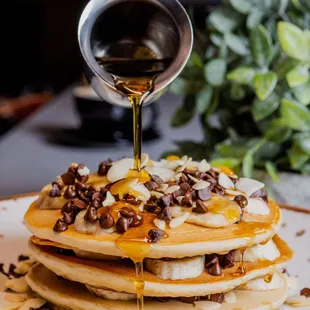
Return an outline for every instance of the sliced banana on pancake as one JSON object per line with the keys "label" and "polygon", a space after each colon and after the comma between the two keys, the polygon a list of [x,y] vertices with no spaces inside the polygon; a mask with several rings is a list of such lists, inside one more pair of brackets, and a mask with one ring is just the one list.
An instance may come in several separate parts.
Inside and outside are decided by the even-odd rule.
{"label": "sliced banana on pancake", "polygon": [[[277,247],[273,241],[274,240],[270,240],[265,244],[258,244],[248,248],[243,252],[243,261],[250,262],[254,262],[258,260],[266,260],[273,261],[280,256],[280,253]],[[242,251],[240,250],[236,250],[235,255],[236,262],[237,261],[241,261],[242,259]]]}
{"label": "sliced banana on pancake", "polygon": [[205,256],[195,256],[197,257],[192,257],[180,259],[171,260],[155,259],[145,259],[145,263],[146,269],[154,274],[158,277],[163,279],[178,280],[183,279],[194,278],[200,275],[204,272],[205,266]]}
{"label": "sliced banana on pancake", "polygon": [[108,300],[114,300],[123,301],[136,300],[137,296],[136,294],[132,294],[128,293],[120,292],[113,291],[101,288],[97,288],[86,284],[86,288],[92,293],[100,297],[104,298]]}
{"label": "sliced banana on pancake", "polygon": [[244,290],[255,291],[266,291],[278,289],[284,286],[284,282],[283,277],[282,277],[277,273],[273,273],[275,274],[266,275],[266,276],[251,280],[245,284],[240,287],[240,289]]}
{"label": "sliced banana on pancake", "polygon": [[[219,195],[215,195],[207,201],[203,202],[207,210],[207,213],[195,213],[191,211],[186,221],[186,222],[202,226],[214,228],[221,227],[225,227],[237,222],[240,218],[241,212],[241,208],[233,201],[226,197],[223,197]],[[170,208],[173,217],[178,217],[190,211],[190,209],[186,207],[178,206],[174,206]]]}

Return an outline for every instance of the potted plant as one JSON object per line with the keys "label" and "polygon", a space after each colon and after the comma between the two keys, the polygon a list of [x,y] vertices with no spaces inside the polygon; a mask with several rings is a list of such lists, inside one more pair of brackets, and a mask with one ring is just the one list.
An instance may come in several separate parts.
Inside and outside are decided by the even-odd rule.
{"label": "potted plant", "polygon": [[195,34],[195,45],[187,65],[181,74],[170,87],[171,92],[184,95],[184,103],[175,113],[171,122],[174,127],[182,126],[191,120],[195,114],[199,114],[200,122],[204,132],[204,139],[199,143],[188,141],[176,141],[177,149],[168,152],[176,154],[188,154],[196,159],[209,158],[215,164],[226,165],[236,170],[240,170],[244,176],[249,177],[255,172],[262,176],[262,170],[267,171],[272,180],[281,182],[271,185],[276,191],[276,198],[283,201],[295,184],[305,195],[297,195],[294,187],[294,203],[303,204],[310,196],[309,186],[310,182],[310,81],[309,77],[310,55],[310,2],[306,0],[228,0],[223,2],[207,16],[205,29],[201,30],[194,26]]}

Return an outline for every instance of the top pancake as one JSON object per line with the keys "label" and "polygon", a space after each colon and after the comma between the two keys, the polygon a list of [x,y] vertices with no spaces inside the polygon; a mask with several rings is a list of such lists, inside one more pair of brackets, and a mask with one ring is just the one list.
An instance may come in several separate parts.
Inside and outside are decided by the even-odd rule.
{"label": "top pancake", "polygon": [[27,227],[33,235],[41,239],[45,239],[79,249],[108,255],[121,256],[128,256],[119,247],[121,239],[123,244],[127,242],[133,252],[145,251],[143,257],[156,258],[160,258],[164,257],[177,258],[193,256],[214,253],[220,253],[243,247],[248,247],[255,244],[264,242],[272,238],[279,228],[281,220],[281,214],[280,209],[276,203],[269,199],[269,205],[270,212],[268,216],[264,216],[264,222],[242,222],[238,224],[233,224],[227,227],[219,228],[210,228],[184,223],[175,229],[166,229],[166,236],[157,243],[151,244],[144,241],[146,233],[152,228],[156,228],[152,221],[135,228],[131,228],[122,235],[115,233],[100,235],[88,235],[75,231],[73,226],[69,226],[68,230],[61,233],[57,233],[53,231],[53,227],[57,219],[61,217],[61,210],[57,209],[38,209],[35,201],[30,207],[25,216],[25,223]]}

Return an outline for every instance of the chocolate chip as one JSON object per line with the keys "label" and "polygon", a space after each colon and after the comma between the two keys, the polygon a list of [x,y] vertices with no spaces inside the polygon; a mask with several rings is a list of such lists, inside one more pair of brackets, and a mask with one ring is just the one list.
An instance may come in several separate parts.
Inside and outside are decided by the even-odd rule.
{"label": "chocolate chip", "polygon": [[195,302],[196,300],[197,302],[197,297],[195,296],[191,297],[180,297],[180,298],[179,300],[184,303],[189,303],[191,304]]}
{"label": "chocolate chip", "polygon": [[208,269],[209,274],[215,276],[221,276],[222,274],[222,270],[219,263],[218,262],[214,264]]}
{"label": "chocolate chip", "polygon": [[141,215],[137,214],[136,214],[131,218],[132,220],[131,224],[130,222],[130,227],[136,227],[140,226],[143,222],[143,217]]}
{"label": "chocolate chip", "polygon": [[74,205],[73,201],[70,201],[66,202],[63,206],[61,210],[61,213],[65,213],[63,212],[69,213],[73,211],[74,211]]}
{"label": "chocolate chip", "polygon": [[129,194],[125,194],[123,197],[123,200],[127,203],[134,205],[138,205],[142,202],[134,196]]}
{"label": "chocolate chip", "polygon": [[172,299],[169,297],[156,297],[156,299],[157,301],[163,303],[168,302]]}
{"label": "chocolate chip", "polygon": [[190,190],[186,192],[184,197],[181,202],[182,207],[183,206],[186,206],[191,207],[193,203],[192,195],[192,191]]}
{"label": "chocolate chip", "polygon": [[57,187],[60,189],[58,190],[62,190],[64,188],[64,184],[62,182],[58,181],[55,181],[53,182],[52,183],[53,186],[54,184],[58,186]]}
{"label": "chocolate chip", "polygon": [[167,196],[164,196],[160,197],[159,202],[160,207],[164,208],[169,207],[171,202],[170,197],[166,195]]}
{"label": "chocolate chip", "polygon": [[208,209],[201,200],[197,200],[196,205],[192,208],[192,212],[202,214],[204,214],[208,212]]}
{"label": "chocolate chip", "polygon": [[110,159],[104,161],[99,164],[98,170],[97,172],[99,176],[103,176],[107,174],[108,170],[111,168],[112,164],[112,160]]}
{"label": "chocolate chip", "polygon": [[129,218],[133,217],[136,213],[135,210],[131,209],[133,208],[128,207],[124,207],[120,209],[119,212],[122,217]]}
{"label": "chocolate chip", "polygon": [[215,254],[209,254],[211,255],[206,255],[206,262],[205,266],[208,267],[209,267],[217,263],[219,263],[219,260],[217,255]]}
{"label": "chocolate chip", "polygon": [[91,203],[91,207],[92,206],[97,209],[103,206],[102,205],[100,198],[98,198],[94,199]]}
{"label": "chocolate chip", "polygon": [[98,219],[97,209],[91,206],[87,209],[87,210],[84,216],[84,220],[88,222],[93,223],[97,221]]}
{"label": "chocolate chip", "polygon": [[260,189],[258,190],[251,195],[251,197],[255,197],[263,199],[267,204],[268,202],[268,195],[266,190],[264,189]]}
{"label": "chocolate chip", "polygon": [[96,188],[92,186],[89,186],[87,190],[87,196],[91,198],[94,193],[97,192]]}
{"label": "chocolate chip", "polygon": [[81,182],[76,182],[75,185],[75,190],[79,192],[85,192],[87,190],[87,186]]}
{"label": "chocolate chip", "polygon": [[150,236],[150,242],[155,243],[161,240],[164,234],[164,231],[163,231],[159,229],[151,229],[148,233],[149,238]]}
{"label": "chocolate chip", "polygon": [[55,197],[59,197],[61,196],[61,192],[59,188],[56,184],[53,184],[52,187],[51,191],[49,193],[49,197],[53,198]]}
{"label": "chocolate chip", "polygon": [[182,173],[182,175],[180,179],[182,183],[188,183],[189,179],[185,173]]}
{"label": "chocolate chip", "polygon": [[153,181],[158,184],[162,184],[165,182],[157,175],[151,175],[151,177],[152,181]]}
{"label": "chocolate chip", "polygon": [[234,200],[242,209],[246,207],[248,203],[247,198],[243,195],[238,195],[234,197]]}
{"label": "chocolate chip", "polygon": [[237,220],[236,224],[240,224],[242,220],[244,213],[244,209],[241,209],[240,215],[238,221]]}
{"label": "chocolate chip", "polygon": [[224,300],[224,293],[219,293],[215,294],[211,294],[210,297],[210,301],[216,302],[222,304]]}
{"label": "chocolate chip", "polygon": [[112,227],[114,224],[114,219],[112,215],[109,213],[105,213],[107,214],[102,214],[99,220],[99,222],[100,226],[104,229],[108,229]]}
{"label": "chocolate chip", "polygon": [[77,198],[73,200],[73,205],[80,210],[82,210],[86,208],[88,204],[84,201],[80,199]]}
{"label": "chocolate chip", "polygon": [[129,222],[127,218],[119,218],[116,223],[116,228],[118,232],[122,233],[126,232],[129,226]]}
{"label": "chocolate chip", "polygon": [[181,183],[180,185],[180,189],[182,193],[183,197],[187,191],[190,190],[191,187],[190,186],[188,183]]}
{"label": "chocolate chip", "polygon": [[24,261],[29,259],[29,256],[23,255],[19,255],[18,258],[19,263],[20,261]]}
{"label": "chocolate chip", "polygon": [[63,174],[62,173],[61,177],[63,181],[64,184],[67,185],[73,185],[75,182],[75,175],[71,172],[67,172]]}
{"label": "chocolate chip", "polygon": [[56,250],[56,254],[64,255],[69,256],[75,256],[75,254],[73,250],[61,248],[57,247]]}
{"label": "chocolate chip", "polygon": [[65,198],[67,199],[71,199],[76,198],[77,194],[73,186],[68,186],[68,187],[65,192],[64,195]]}
{"label": "chocolate chip", "polygon": [[310,288],[304,288],[300,291],[300,295],[302,295],[306,297],[310,297]]}
{"label": "chocolate chip", "polygon": [[161,219],[167,221],[165,222],[170,222],[172,219],[171,211],[169,207],[165,207],[162,211],[162,212],[158,214],[158,219]]}
{"label": "chocolate chip", "polygon": [[225,255],[224,254],[221,262],[222,269],[223,268],[230,268],[234,266],[235,258],[235,250],[231,250],[230,252]]}
{"label": "chocolate chip", "polygon": [[157,189],[158,188],[158,184],[156,182],[152,181],[149,181],[144,184],[146,188],[150,191],[153,191]]}
{"label": "chocolate chip", "polygon": [[[81,182],[82,183],[86,183],[88,181],[89,177],[89,175],[88,174],[84,175],[80,175],[78,172],[76,175],[77,180]],[[82,169],[86,166],[82,164],[79,164],[77,170]]]}
{"label": "chocolate chip", "polygon": [[67,230],[68,229],[68,225],[62,220],[64,219],[58,219],[53,228],[54,231],[57,232],[63,232]]}
{"label": "chocolate chip", "polygon": [[205,201],[209,200],[212,196],[208,188],[203,188],[205,189],[201,189],[197,191],[196,190],[196,194],[198,198],[199,199],[203,201]]}
{"label": "chocolate chip", "polygon": [[150,213],[159,214],[161,212],[161,208],[153,204],[148,204],[144,205],[144,210]]}
{"label": "chocolate chip", "polygon": [[69,225],[74,223],[75,219],[75,214],[74,212],[68,213],[64,212],[63,215],[63,221],[67,224]]}

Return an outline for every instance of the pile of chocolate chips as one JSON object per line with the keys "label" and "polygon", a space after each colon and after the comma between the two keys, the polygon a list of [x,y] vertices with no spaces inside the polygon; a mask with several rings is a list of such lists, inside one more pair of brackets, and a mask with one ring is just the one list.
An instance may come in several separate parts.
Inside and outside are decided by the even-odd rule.
{"label": "pile of chocolate chips", "polygon": [[224,255],[214,254],[206,255],[206,270],[207,268],[209,274],[213,276],[221,276],[222,274],[222,269],[230,268],[234,266],[235,260],[235,250],[233,250]]}
{"label": "pile of chocolate chips", "polygon": [[[9,266],[9,268],[8,272],[5,272],[3,266],[4,268],[4,264],[2,263],[0,263],[0,274],[2,274],[8,277],[9,278],[19,278],[23,276],[22,274],[18,274],[14,272],[14,271],[16,267],[15,265],[11,263]],[[19,263],[21,261],[28,260],[29,258],[29,257],[24,255],[20,255],[18,258]]]}

